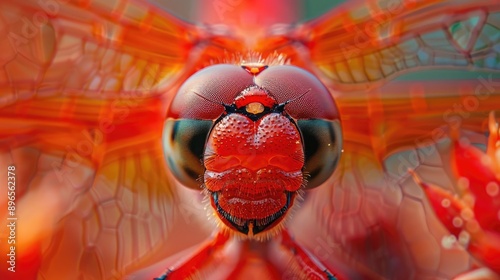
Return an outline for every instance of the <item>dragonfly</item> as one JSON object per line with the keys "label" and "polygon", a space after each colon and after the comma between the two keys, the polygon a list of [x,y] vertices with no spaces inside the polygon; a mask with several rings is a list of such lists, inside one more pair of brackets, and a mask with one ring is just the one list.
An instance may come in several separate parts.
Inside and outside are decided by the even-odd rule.
{"label": "dragonfly", "polygon": [[[31,0],[0,2],[0,66],[0,144],[2,189],[0,213],[7,226],[1,227],[2,279],[180,279],[189,277],[207,279],[429,279],[495,279],[498,275],[498,228],[484,226],[498,218],[481,215],[498,212],[494,180],[498,180],[498,169],[485,167],[483,152],[495,160],[498,135],[495,113],[500,108],[500,2],[435,0],[378,1],[360,0],[346,2],[310,21],[297,22],[289,2],[217,0],[200,4],[200,23],[190,23],[161,8],[158,3],[136,0],[95,1]],[[259,163],[259,153],[237,145],[224,162],[217,161],[240,136],[263,137],[274,133],[276,143],[270,146],[276,167],[257,184],[254,177],[227,172],[230,159],[248,160],[245,172]],[[469,194],[467,186],[484,178],[476,174],[487,174],[488,196]],[[283,171],[296,172],[294,188],[277,194],[276,182],[284,182]],[[224,190],[232,188],[241,177],[248,187],[226,194],[234,200],[224,198]],[[252,129],[273,116],[276,120],[259,134]],[[457,225],[459,213],[469,213],[469,218]],[[480,242],[474,239],[477,228],[482,228]],[[462,240],[472,235],[472,243]]]}

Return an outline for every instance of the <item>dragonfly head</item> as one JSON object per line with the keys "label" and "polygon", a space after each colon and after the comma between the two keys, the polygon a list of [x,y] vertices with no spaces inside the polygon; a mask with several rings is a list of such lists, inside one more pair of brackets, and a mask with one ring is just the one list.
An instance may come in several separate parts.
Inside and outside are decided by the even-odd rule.
{"label": "dragonfly head", "polygon": [[163,140],[167,162],[177,180],[188,187],[203,190],[207,195],[215,215],[224,227],[245,236],[261,239],[281,229],[290,211],[303,190],[314,188],[324,183],[333,173],[340,157],[342,142],[339,114],[334,101],[326,87],[312,74],[297,67],[285,65],[271,66],[246,65],[240,66],[223,64],[208,67],[196,73],[181,86],[171,105],[165,125]]}

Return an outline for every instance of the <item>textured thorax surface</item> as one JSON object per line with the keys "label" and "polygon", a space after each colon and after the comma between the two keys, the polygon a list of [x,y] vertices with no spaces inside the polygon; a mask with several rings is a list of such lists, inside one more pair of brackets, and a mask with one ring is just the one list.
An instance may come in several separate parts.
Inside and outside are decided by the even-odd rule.
{"label": "textured thorax surface", "polygon": [[287,117],[277,113],[271,113],[254,122],[244,115],[238,114],[231,114],[223,118],[214,128],[211,133],[206,147],[205,158],[205,166],[207,170],[223,172],[233,168],[242,167],[255,171],[267,167],[277,168],[287,172],[300,171],[303,166],[304,156],[299,132],[295,126]]}

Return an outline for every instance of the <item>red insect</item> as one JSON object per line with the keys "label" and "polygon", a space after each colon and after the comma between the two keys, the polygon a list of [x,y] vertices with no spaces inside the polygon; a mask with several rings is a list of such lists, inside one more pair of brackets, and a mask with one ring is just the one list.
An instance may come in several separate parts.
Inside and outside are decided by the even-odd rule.
{"label": "red insect", "polygon": [[[498,178],[498,168],[467,161],[471,147],[462,149],[450,139],[450,131],[481,148],[487,141],[487,115],[500,107],[499,85],[500,1],[460,2],[441,0],[413,1],[350,1],[317,19],[299,24],[274,24],[293,21],[293,5],[279,2],[270,6],[262,1],[216,1],[203,3],[204,20],[223,24],[191,24],[177,18],[149,2],[132,0],[90,1],[29,0],[0,2],[0,59],[0,179],[5,188],[0,198],[2,218],[7,224],[1,232],[2,279],[163,279],[201,278],[206,279],[434,279],[498,277],[497,228],[488,228],[499,220],[483,212],[499,210],[492,184],[470,186],[476,202],[442,211],[443,196],[427,196],[411,175],[422,185],[440,185],[449,198],[462,191],[460,175],[471,182],[482,181],[468,172],[469,165]],[[456,211],[472,208],[480,230],[456,228]],[[490,236],[467,243],[450,235],[478,233]],[[480,193],[488,185],[489,197]]]}
{"label": "red insect", "polygon": [[[304,189],[314,188],[325,182],[333,172],[341,153],[341,131],[337,108],[329,92],[316,77],[299,68],[287,65],[270,66],[266,65],[245,64],[241,66],[222,64],[203,69],[188,79],[179,90],[170,107],[164,133],[165,152],[171,171],[182,184],[200,190],[200,177],[210,204],[224,231],[216,239],[227,239],[226,235],[233,235],[253,243],[253,239],[263,242],[280,234],[283,230],[286,219]],[[331,273],[315,264],[316,260],[298,249],[296,269],[311,277],[334,277]],[[212,258],[203,251],[180,268],[166,273],[167,278],[181,279],[189,277],[193,266],[200,270]],[[290,267],[289,261],[267,260],[274,266]],[[285,235],[282,241],[292,251],[297,246]],[[273,254],[261,252],[265,260]],[[269,276],[273,274],[273,269],[268,269]]]}

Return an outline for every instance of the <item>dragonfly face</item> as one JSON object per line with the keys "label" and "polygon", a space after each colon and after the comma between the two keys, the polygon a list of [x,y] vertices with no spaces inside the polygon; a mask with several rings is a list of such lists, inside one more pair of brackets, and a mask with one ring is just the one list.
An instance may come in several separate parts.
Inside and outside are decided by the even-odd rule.
{"label": "dragonfly face", "polygon": [[[193,25],[159,8],[160,1],[140,0],[90,1],[0,0],[0,55],[0,177],[5,193],[0,199],[2,217],[19,219],[15,232],[4,226],[0,240],[15,233],[15,244],[1,242],[1,252],[15,251],[16,273],[1,268],[0,279],[75,279],[123,279],[199,241],[209,233],[199,223],[199,209],[191,204],[198,197],[186,196],[172,184],[171,174],[182,184],[207,195],[207,205],[222,227],[236,234],[263,239],[279,231],[304,189],[315,188],[287,228],[266,242],[241,241],[219,231],[206,249],[174,271],[170,279],[185,279],[206,271],[228,272],[226,279],[251,278],[239,264],[255,263],[254,249],[262,253],[262,261],[275,261],[268,248],[287,255],[299,269],[275,262],[268,266],[273,277],[252,277],[262,279],[303,279],[313,271],[328,277],[321,265],[307,265],[311,255],[333,272],[345,268],[347,279],[456,279],[458,274],[483,265],[500,274],[500,234],[498,229],[499,179],[498,127],[492,119],[487,153],[472,148],[484,147],[488,113],[500,110],[500,5],[498,0],[456,1],[445,0],[403,1],[351,0],[311,21],[296,22],[305,1],[226,0],[204,1]],[[241,53],[284,59],[291,65],[280,65],[280,59],[261,65],[241,65]],[[428,200],[409,172],[409,168],[424,183],[445,191]],[[227,249],[238,248],[245,252],[235,269],[235,258]],[[216,252],[223,252],[223,261],[205,252]],[[459,130],[460,138],[450,140],[453,130]],[[451,203],[460,194],[466,203]],[[4,195],[15,186],[17,196]],[[221,61],[235,63],[206,67]],[[201,15],[212,15],[215,20],[205,20]],[[345,149],[338,167],[341,145]],[[286,237],[288,229],[297,243]],[[311,251],[300,255],[300,246]],[[340,129],[339,110],[342,114],[342,134]],[[323,84],[335,95],[335,102]],[[458,147],[470,139],[470,146]]]}
{"label": "dragonfly face", "polygon": [[188,79],[180,89],[171,105],[163,136],[167,161],[176,178],[186,186],[197,189],[201,186],[208,196],[214,213],[226,228],[250,237],[264,237],[280,229],[286,217],[303,188],[309,189],[319,186],[333,173],[341,152],[341,135],[340,122],[336,105],[327,89],[311,74],[299,68],[285,65],[218,65],[205,68]]}

